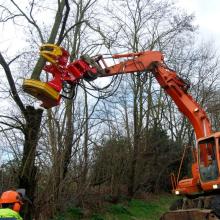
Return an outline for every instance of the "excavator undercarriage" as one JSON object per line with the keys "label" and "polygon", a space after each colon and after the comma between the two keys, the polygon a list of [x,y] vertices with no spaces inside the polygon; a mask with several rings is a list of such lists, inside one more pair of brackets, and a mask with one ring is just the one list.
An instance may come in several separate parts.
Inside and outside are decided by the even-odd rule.
{"label": "excavator undercarriage", "polygon": [[215,220],[220,219],[220,195],[212,195],[208,196],[201,196],[197,198],[193,198],[195,199],[185,197],[177,200],[170,206],[170,211],[169,211],[165,213],[161,216],[160,220],[208,220],[206,219],[212,220],[210,219]]}
{"label": "excavator undercarriage", "polygon": [[168,212],[163,215],[160,219],[161,220],[219,220],[219,218],[211,211],[213,210],[205,209],[204,210],[198,209],[189,209],[187,210],[180,210]]}

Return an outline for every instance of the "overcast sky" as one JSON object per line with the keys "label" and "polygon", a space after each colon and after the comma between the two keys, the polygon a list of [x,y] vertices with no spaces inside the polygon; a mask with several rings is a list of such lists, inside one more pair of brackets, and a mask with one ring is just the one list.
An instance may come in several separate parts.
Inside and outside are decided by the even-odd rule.
{"label": "overcast sky", "polygon": [[[196,18],[195,23],[199,25],[200,29],[200,38],[206,41],[208,40],[216,42],[216,48],[220,49],[220,27],[218,24],[220,20],[220,0],[173,0],[179,3],[177,4],[183,8],[190,13],[195,13]],[[1,50],[7,50],[15,52],[16,48],[22,47],[22,42],[24,39],[24,33],[19,32],[17,28],[11,23],[0,27],[1,33],[2,31],[0,40]]]}
{"label": "overcast sky", "polygon": [[179,5],[184,8],[189,12],[191,12],[195,13],[196,19],[196,24],[198,24],[200,28],[201,38],[202,39],[206,40],[215,41],[216,45],[217,48],[220,49],[220,28],[219,24],[220,18],[220,0],[179,0]]}

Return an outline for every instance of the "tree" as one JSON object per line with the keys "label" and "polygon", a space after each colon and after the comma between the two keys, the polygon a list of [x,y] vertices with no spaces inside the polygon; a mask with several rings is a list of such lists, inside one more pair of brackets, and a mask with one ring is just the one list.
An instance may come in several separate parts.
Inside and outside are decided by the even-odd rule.
{"label": "tree", "polygon": [[[25,188],[29,197],[34,201],[36,173],[35,160],[41,122],[42,116],[42,110],[37,110],[30,106],[25,107],[22,101],[15,85],[15,81],[11,74],[10,65],[14,60],[7,62],[1,53],[0,59],[0,63],[3,67],[7,77],[12,97],[19,108],[21,113],[23,116],[23,120],[16,119],[18,124],[17,129],[19,129],[23,132],[24,138],[23,156],[19,176],[19,187]],[[15,21],[23,17],[23,21],[32,32],[38,36],[37,42],[44,43],[46,42],[51,43],[55,43],[57,39],[58,44],[62,43],[65,36],[78,25],[76,24],[69,26],[67,30],[65,29],[67,24],[70,8],[68,0],[62,0],[57,2],[57,9],[55,14],[54,23],[47,27],[49,29],[49,36],[44,36],[43,28],[44,24],[38,25],[37,17],[33,17],[39,6],[41,13],[43,9],[42,5],[35,4],[35,1],[31,1],[27,9],[22,8],[16,1],[12,0],[10,2],[12,9],[9,9],[9,5],[1,5],[2,12],[3,14],[1,22]],[[33,69],[31,79],[39,79],[40,74],[45,63],[44,58],[39,58]],[[32,217],[31,207],[29,206],[24,219],[31,219]],[[67,162],[69,159],[68,149],[65,154]],[[65,174],[68,164],[64,163],[64,174]],[[75,2],[76,7],[80,7],[80,2]],[[72,116],[70,111],[68,120],[71,121]],[[87,6],[94,2],[88,0]],[[83,20],[79,20],[79,26],[83,23]],[[65,140],[71,142],[71,138]],[[86,7],[82,10],[86,11]],[[72,146],[72,142],[68,144]],[[18,20],[19,23],[22,20]]]}
{"label": "tree", "polygon": [[[118,48],[135,52],[145,50],[154,50],[158,49],[165,52],[172,44],[175,40],[192,33],[194,29],[192,24],[193,16],[178,12],[174,9],[174,5],[167,1],[160,1],[159,3],[154,1],[144,1],[140,0],[128,1],[123,1],[118,7],[117,2],[111,6],[108,10],[114,24],[114,31],[117,32],[117,37],[112,46]],[[146,128],[150,129],[156,119],[158,123],[162,120],[161,118],[164,107],[162,104],[163,99],[162,90],[158,90],[155,86],[155,81],[151,75],[143,75],[139,73],[136,75],[130,75],[129,83],[125,85],[130,87],[133,98],[132,108],[133,112],[132,121],[133,125],[132,142],[132,150],[130,163],[129,194],[131,197],[134,195],[138,160],[138,156],[140,153],[140,148],[141,146],[140,139],[142,131]],[[122,3],[124,7],[120,7]]]}
{"label": "tree", "polygon": [[123,189],[127,184],[129,157],[129,148],[130,142],[124,137],[114,137],[107,140],[103,140],[102,146],[95,147],[94,157],[94,165],[92,169],[92,178],[91,183],[93,186],[100,185],[104,185],[109,186],[110,190],[110,195],[116,199],[120,197],[121,193],[125,191],[125,189]]}
{"label": "tree", "polygon": [[[69,204],[83,204],[87,192],[97,185],[110,187],[112,195],[120,196],[121,190],[126,184],[130,198],[140,190],[147,191],[157,191],[166,179],[165,174],[176,161],[174,157],[179,157],[179,153],[185,143],[189,144],[194,138],[192,128],[179,112],[171,100],[157,84],[152,74],[148,73],[141,73],[111,78],[101,89],[99,84],[104,84],[102,77],[98,83],[80,81],[75,88],[75,95],[73,100],[63,100],[60,106],[44,112],[33,108],[33,101],[19,90],[18,75],[14,71],[30,74],[32,79],[47,78],[47,74],[41,74],[45,61],[36,55],[40,43],[55,43],[67,49],[71,53],[70,61],[77,59],[80,54],[87,53],[91,55],[96,53],[152,50],[160,50],[166,54],[166,62],[183,77],[191,79],[193,86],[190,90],[199,102],[206,107],[210,107],[206,100],[210,98],[214,99],[216,92],[214,87],[217,76],[218,61],[208,48],[196,48],[192,46],[195,27],[192,25],[193,17],[176,10],[174,4],[164,0],[156,1],[132,0],[105,2],[109,8],[102,8],[96,0],[60,0],[56,2],[41,2],[29,1],[27,7],[19,4],[14,0],[10,0],[10,5],[5,3],[0,6],[2,23],[13,21],[25,25],[28,47],[21,53],[16,54],[15,58],[9,58],[6,52],[1,54],[0,61],[8,80],[8,88],[2,87],[12,100],[13,106],[17,106],[19,110],[9,109],[13,114],[2,114],[0,120],[2,133],[11,147],[15,142],[17,147],[13,153],[20,166],[19,173],[19,186],[27,188],[28,195],[35,202],[36,208],[35,217],[38,219],[49,218]],[[54,18],[45,23],[37,15],[42,15],[45,10]],[[31,219],[32,215],[30,207],[24,219]],[[152,169],[156,169],[160,175],[151,174]],[[32,47],[34,51],[28,52]],[[167,163],[168,158],[172,160]],[[52,10],[49,3],[53,6]],[[23,144],[23,150],[20,149]]]}

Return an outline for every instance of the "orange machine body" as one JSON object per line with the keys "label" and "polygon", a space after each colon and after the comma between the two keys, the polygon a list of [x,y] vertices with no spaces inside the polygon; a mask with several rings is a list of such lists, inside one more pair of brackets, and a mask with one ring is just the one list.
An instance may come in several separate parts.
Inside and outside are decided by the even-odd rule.
{"label": "orange machine body", "polygon": [[[126,58],[126,60],[114,65],[108,66],[102,56],[99,56],[95,58],[85,58],[69,63],[66,62],[59,65],[60,56],[63,54],[58,53],[54,55],[51,48],[49,56],[46,50],[46,56],[44,56],[44,48],[48,49],[45,46],[41,51],[41,55],[46,58],[51,64],[46,66],[44,69],[49,71],[54,77],[51,81],[45,83],[57,93],[52,97],[47,90],[41,91],[34,86],[31,88],[23,87],[27,92],[33,95],[42,101],[42,106],[46,108],[50,108],[58,104],[61,97],[62,84],[65,82],[72,86],[79,82],[80,79],[93,80],[99,77],[106,77],[120,74],[135,73],[146,71],[152,72],[160,85],[175,103],[180,111],[188,118],[194,129],[197,141],[195,161],[192,165],[192,178],[188,178],[178,181],[175,185],[174,193],[178,194],[193,195],[213,191],[220,188],[220,177],[219,173],[220,162],[219,151],[220,147],[219,144],[220,132],[212,133],[209,120],[205,112],[197,102],[192,97],[187,91],[189,85],[174,72],[165,65],[162,53],[158,51],[147,51],[138,53],[118,54],[112,56],[113,59]],[[64,52],[65,59],[68,53]],[[65,51],[63,48],[59,51]],[[34,89],[35,93],[32,92]]]}

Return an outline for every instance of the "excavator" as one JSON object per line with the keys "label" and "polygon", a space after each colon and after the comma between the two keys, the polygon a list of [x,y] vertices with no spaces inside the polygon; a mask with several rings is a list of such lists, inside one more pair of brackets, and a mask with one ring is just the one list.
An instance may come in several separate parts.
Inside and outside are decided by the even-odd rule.
{"label": "excavator", "polygon": [[160,218],[162,220],[187,220],[220,219],[220,132],[214,132],[212,131],[210,122],[206,113],[203,109],[193,98],[188,92],[189,84],[184,80],[173,70],[169,68],[165,63],[163,54],[159,51],[146,51],[134,53],[120,54],[111,55],[111,58],[116,62],[112,65],[107,65],[106,60],[102,55],[91,57],[88,55],[83,55],[77,60],[69,63],[69,53],[62,47],[52,44],[45,44],[40,47],[40,55],[47,61],[43,69],[52,77],[45,82],[38,79],[25,79],[22,86],[24,91],[41,101],[41,107],[48,109],[59,105],[62,98],[71,98],[71,91],[73,91],[76,84],[81,80],[92,81],[98,78],[113,76],[121,74],[133,74],[143,72],[147,73],[151,72],[161,86],[174,102],[182,114],[187,117],[195,130],[196,145],[193,149],[193,161],[191,167],[192,177],[179,180],[174,176],[172,176],[172,192],[176,195],[180,196],[176,203],[172,205],[171,210],[163,214]]}

